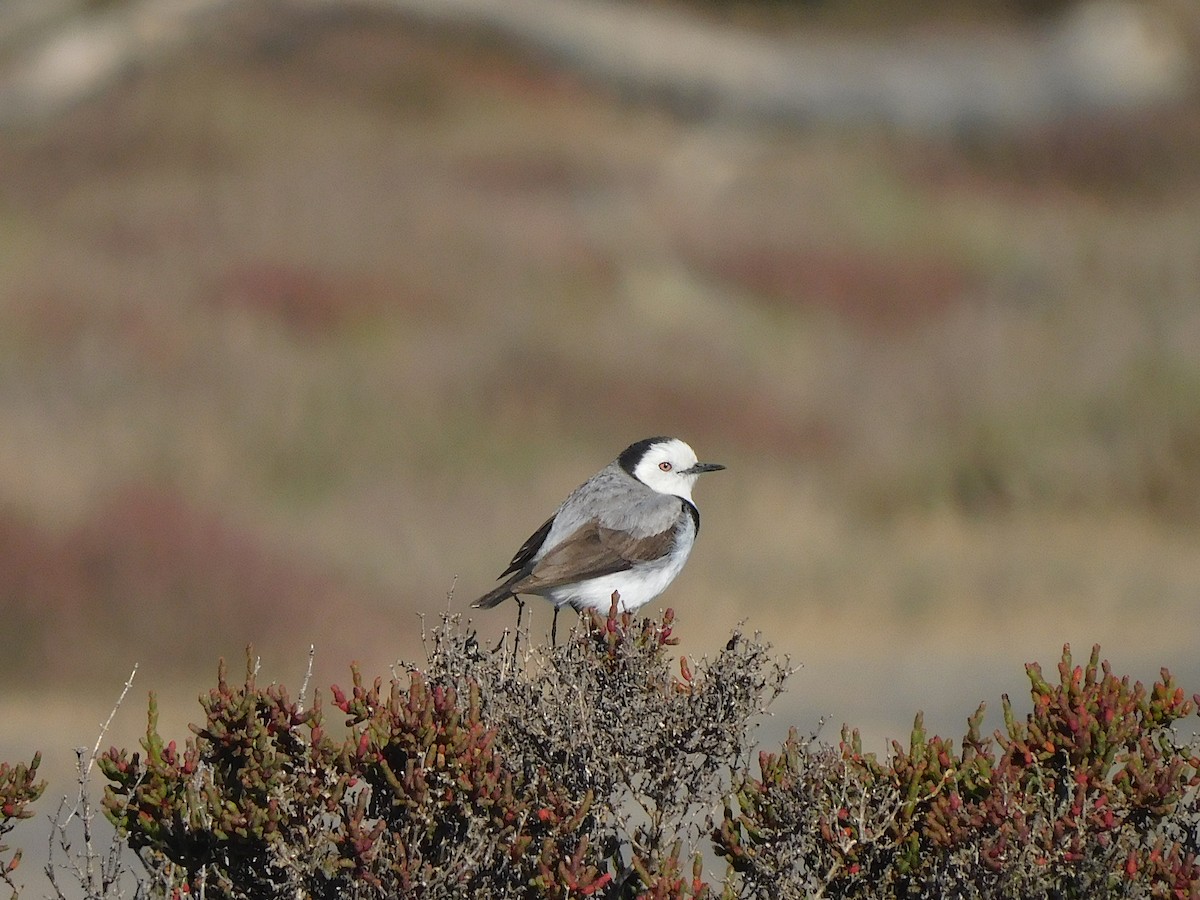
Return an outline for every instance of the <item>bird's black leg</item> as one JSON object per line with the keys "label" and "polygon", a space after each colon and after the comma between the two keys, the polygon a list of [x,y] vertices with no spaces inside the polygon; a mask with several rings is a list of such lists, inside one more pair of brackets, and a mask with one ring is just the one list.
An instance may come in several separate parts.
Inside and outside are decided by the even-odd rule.
{"label": "bird's black leg", "polygon": [[516,658],[520,640],[520,630],[524,606],[524,601],[517,595],[513,595],[518,605],[518,613],[515,632],[513,656],[515,661]]}
{"label": "bird's black leg", "polygon": [[559,611],[558,605],[555,605],[552,622],[551,637],[552,643],[552,647],[556,647],[556,637],[557,619]]}

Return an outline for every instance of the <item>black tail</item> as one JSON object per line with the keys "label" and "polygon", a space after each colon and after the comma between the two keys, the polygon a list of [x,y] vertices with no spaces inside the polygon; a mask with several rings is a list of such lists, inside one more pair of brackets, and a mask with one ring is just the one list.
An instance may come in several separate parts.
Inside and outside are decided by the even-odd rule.
{"label": "black tail", "polygon": [[472,608],[491,608],[497,606],[505,600],[511,597],[515,597],[516,593],[512,589],[512,585],[519,579],[516,577],[509,579],[504,583],[481,597],[472,604]]}

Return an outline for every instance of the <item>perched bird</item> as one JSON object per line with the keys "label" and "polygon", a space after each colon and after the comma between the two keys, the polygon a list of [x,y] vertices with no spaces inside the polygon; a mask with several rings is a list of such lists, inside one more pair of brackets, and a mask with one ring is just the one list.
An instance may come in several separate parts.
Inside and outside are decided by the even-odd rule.
{"label": "perched bird", "polygon": [[504,582],[477,600],[473,607],[490,608],[513,596],[521,604],[520,594],[538,594],[554,603],[556,616],[562,606],[608,612],[615,591],[620,611],[634,611],[662,593],[683,568],[699,531],[700,516],[690,494],[699,474],[724,469],[724,465],[698,462],[692,447],[677,438],[651,437],[630,445],[611,463],[574,490],[551,517],[524,542],[500,577]]}

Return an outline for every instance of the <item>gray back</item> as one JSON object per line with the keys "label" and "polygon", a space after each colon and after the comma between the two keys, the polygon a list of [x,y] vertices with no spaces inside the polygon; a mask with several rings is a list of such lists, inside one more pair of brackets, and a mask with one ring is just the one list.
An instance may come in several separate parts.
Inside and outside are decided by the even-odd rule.
{"label": "gray back", "polygon": [[644,537],[660,533],[676,525],[685,503],[681,498],[654,491],[630,475],[614,461],[571,493],[563,502],[556,513],[553,524],[542,546],[543,551],[551,549],[587,522],[597,520],[603,526],[628,532],[635,537]]}

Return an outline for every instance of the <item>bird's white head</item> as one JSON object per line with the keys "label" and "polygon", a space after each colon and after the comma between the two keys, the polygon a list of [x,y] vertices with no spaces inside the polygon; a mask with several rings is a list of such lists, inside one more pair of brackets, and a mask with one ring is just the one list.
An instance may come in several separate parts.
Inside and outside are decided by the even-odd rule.
{"label": "bird's white head", "polygon": [[698,462],[696,454],[688,444],[679,439],[667,437],[653,437],[636,442],[624,450],[618,458],[619,465],[629,474],[657,492],[681,497],[691,502],[692,487],[700,474],[724,469],[722,464]]}

